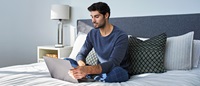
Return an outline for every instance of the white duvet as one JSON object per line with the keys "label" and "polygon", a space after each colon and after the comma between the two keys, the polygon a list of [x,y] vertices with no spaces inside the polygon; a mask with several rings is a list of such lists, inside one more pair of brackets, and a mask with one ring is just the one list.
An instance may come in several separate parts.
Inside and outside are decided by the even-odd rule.
{"label": "white duvet", "polygon": [[133,76],[128,80],[130,81],[119,83],[110,83],[96,82],[76,83],[72,83],[56,79],[50,77],[48,70],[44,62],[40,63],[38,63],[23,65],[12,66],[8,67],[0,68],[0,86],[34,86],[32,85],[39,86],[64,86],[62,85],[71,86],[116,86],[200,86],[200,67],[187,71],[167,71],[169,72],[159,74],[149,73]]}

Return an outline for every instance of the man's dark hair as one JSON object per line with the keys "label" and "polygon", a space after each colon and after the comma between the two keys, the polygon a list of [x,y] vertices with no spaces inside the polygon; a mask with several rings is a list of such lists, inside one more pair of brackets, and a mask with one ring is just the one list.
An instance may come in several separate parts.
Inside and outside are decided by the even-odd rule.
{"label": "man's dark hair", "polygon": [[89,11],[98,11],[100,13],[104,15],[107,13],[109,13],[108,19],[110,16],[110,9],[108,5],[106,3],[102,2],[96,2],[98,3],[94,3],[90,6],[88,8]]}

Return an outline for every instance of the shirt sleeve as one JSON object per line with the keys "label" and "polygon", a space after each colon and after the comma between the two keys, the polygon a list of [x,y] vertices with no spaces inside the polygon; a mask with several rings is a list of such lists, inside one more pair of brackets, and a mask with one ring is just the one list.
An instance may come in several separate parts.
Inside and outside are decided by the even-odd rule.
{"label": "shirt sleeve", "polygon": [[81,60],[85,62],[87,61],[85,60],[88,54],[92,49],[93,47],[90,37],[90,32],[89,32],[86,38],[85,43],[84,43],[76,57],[77,62],[78,61]]}

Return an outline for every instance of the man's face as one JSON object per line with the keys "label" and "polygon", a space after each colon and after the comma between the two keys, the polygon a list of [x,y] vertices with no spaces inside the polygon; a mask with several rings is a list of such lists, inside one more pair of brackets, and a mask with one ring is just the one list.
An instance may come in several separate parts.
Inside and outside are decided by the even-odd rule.
{"label": "man's face", "polygon": [[106,23],[106,19],[104,15],[101,14],[97,11],[91,11],[91,15],[90,15],[92,18],[92,22],[95,28],[104,28]]}

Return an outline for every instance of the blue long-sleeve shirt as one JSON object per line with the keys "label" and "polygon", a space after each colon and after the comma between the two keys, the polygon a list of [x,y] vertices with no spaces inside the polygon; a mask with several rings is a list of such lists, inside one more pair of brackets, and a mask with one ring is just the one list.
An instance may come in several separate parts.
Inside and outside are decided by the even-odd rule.
{"label": "blue long-sleeve shirt", "polygon": [[119,27],[114,26],[113,30],[109,35],[105,37],[101,36],[100,31],[99,29],[92,29],[88,34],[85,42],[77,56],[77,61],[80,60],[86,61],[85,60],[85,59],[93,47],[97,55],[97,57],[99,61],[102,68],[102,73],[109,73],[113,68],[117,66],[126,67],[126,61],[127,57],[126,56],[125,57],[128,46],[128,35],[123,31],[118,28]]}

